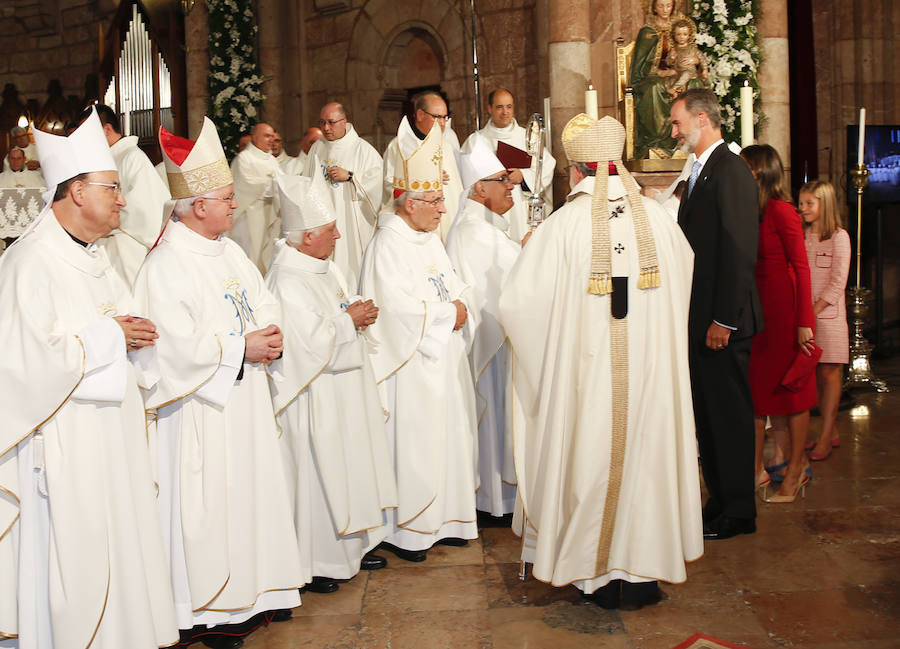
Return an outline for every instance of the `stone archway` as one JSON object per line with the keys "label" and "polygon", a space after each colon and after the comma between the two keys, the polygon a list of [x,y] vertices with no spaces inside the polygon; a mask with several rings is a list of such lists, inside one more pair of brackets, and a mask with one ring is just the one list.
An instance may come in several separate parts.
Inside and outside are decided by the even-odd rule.
{"label": "stone archway", "polygon": [[[378,150],[382,150],[395,133],[409,89],[440,87],[457,116],[454,121],[467,130],[474,109],[467,79],[471,72],[471,62],[467,58],[468,27],[456,3],[451,0],[368,0],[362,8],[354,25],[347,56],[347,88],[357,105],[369,107],[367,115],[354,114],[354,124],[359,123],[359,132],[369,137]],[[370,110],[377,105],[378,111]]]}

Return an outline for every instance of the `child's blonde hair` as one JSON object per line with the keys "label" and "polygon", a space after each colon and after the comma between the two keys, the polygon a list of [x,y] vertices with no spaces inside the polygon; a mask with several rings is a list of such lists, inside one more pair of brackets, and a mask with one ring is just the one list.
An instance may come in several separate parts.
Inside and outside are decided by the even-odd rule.
{"label": "child's blonde hair", "polygon": [[814,180],[806,183],[799,189],[799,194],[807,193],[812,195],[819,200],[820,241],[830,239],[837,230],[844,227],[843,220],[833,185],[826,181]]}

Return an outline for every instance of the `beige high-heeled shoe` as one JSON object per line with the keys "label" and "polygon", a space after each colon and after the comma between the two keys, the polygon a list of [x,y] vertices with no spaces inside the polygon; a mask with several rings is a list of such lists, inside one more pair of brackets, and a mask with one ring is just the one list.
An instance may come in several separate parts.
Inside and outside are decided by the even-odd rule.
{"label": "beige high-heeled shoe", "polygon": [[780,495],[776,493],[770,497],[764,497],[764,501],[768,503],[794,503],[799,492],[802,498],[805,498],[805,494],[806,486],[810,480],[809,474],[805,471],[801,475],[801,479],[798,484],[796,490],[791,495]]}

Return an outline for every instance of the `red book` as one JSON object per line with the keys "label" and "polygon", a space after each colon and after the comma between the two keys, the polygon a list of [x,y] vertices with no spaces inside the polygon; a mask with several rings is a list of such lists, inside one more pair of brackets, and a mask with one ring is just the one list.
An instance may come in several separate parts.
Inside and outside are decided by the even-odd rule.
{"label": "red book", "polygon": [[517,169],[530,168],[532,157],[526,151],[510,145],[502,141],[498,141],[496,156],[506,169]]}

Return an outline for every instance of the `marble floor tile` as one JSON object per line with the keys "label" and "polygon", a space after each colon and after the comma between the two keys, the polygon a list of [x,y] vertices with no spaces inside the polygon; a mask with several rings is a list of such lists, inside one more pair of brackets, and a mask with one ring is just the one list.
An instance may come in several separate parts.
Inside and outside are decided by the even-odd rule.
{"label": "marble floor tile", "polygon": [[444,611],[488,608],[483,565],[427,567],[415,570],[380,570],[370,574],[363,606],[364,613],[405,613],[417,611]]}

